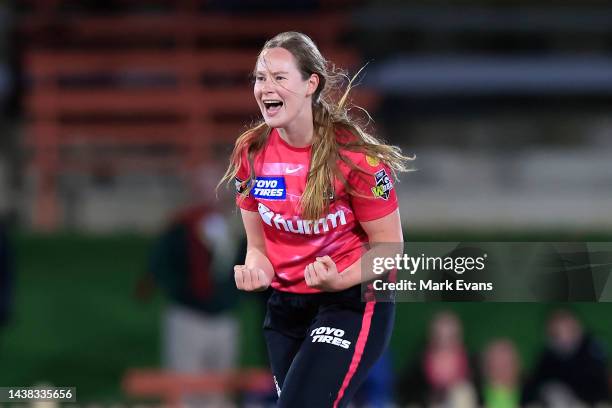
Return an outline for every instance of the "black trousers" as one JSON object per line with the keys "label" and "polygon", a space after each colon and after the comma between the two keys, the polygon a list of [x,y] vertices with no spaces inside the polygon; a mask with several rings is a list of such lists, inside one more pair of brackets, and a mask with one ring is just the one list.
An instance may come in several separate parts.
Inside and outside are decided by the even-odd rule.
{"label": "black trousers", "polygon": [[311,294],[293,294],[274,290],[268,301],[264,329],[271,367],[279,396],[278,407],[334,408],[346,406],[367,376],[368,372],[387,347],[391,336],[395,314],[395,304],[372,301],[361,302],[360,286],[340,292]]}

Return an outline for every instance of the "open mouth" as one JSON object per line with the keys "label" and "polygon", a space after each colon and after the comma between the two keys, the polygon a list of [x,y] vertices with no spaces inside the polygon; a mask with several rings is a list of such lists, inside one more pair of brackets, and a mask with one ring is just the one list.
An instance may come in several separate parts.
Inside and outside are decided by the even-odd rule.
{"label": "open mouth", "polygon": [[277,113],[281,108],[283,106],[283,102],[279,100],[264,100],[263,103],[267,114],[269,115],[273,115]]}

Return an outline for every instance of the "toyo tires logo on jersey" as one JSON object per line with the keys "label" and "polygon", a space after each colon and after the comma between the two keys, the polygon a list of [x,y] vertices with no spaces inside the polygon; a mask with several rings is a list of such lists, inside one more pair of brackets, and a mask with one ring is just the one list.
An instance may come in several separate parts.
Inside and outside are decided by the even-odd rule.
{"label": "toyo tires logo on jersey", "polygon": [[252,191],[254,197],[259,199],[274,200],[284,200],[286,197],[286,192],[285,181],[284,177],[256,177]]}
{"label": "toyo tires logo on jersey", "polygon": [[292,219],[285,219],[279,214],[275,213],[262,203],[258,203],[258,210],[264,223],[279,230],[283,230],[289,232],[308,235],[325,233],[341,225],[347,224],[346,217],[343,210],[339,210],[335,212],[317,220],[304,220],[296,218]]}

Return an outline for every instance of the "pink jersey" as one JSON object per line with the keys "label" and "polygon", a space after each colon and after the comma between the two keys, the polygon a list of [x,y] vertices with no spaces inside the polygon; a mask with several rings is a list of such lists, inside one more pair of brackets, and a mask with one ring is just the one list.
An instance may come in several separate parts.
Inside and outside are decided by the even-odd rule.
{"label": "pink jersey", "polygon": [[[276,273],[271,286],[278,290],[297,293],[315,293],[321,290],[308,287],[304,278],[305,267],[317,257],[329,255],[336,264],[340,273],[360,258],[364,251],[363,245],[369,241],[359,222],[375,220],[389,214],[398,207],[397,200],[389,168],[378,161],[361,153],[345,151],[344,155],[369,174],[352,169],[343,162],[339,162],[339,168],[350,186],[365,197],[349,195],[341,181],[336,180],[329,212],[317,220],[305,220],[300,217],[299,201],[305,189],[307,173],[310,167],[311,147],[298,148],[291,146],[281,138],[277,130],[273,129],[263,150],[254,158],[255,176],[254,186],[247,197],[241,200],[241,195],[237,194],[237,204],[242,209],[260,213],[265,237],[266,253]],[[244,153],[236,181],[238,191],[249,176],[249,165]]]}

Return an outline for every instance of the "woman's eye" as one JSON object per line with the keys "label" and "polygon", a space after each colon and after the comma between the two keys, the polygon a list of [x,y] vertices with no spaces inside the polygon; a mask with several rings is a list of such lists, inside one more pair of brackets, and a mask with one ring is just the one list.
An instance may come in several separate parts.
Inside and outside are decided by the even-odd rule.
{"label": "woman's eye", "polygon": [[264,81],[265,78],[262,76],[257,76],[255,77],[256,81]]}
{"label": "woman's eye", "polygon": [[286,78],[282,76],[276,76],[276,78],[274,78],[278,81],[279,80],[283,80]]}

